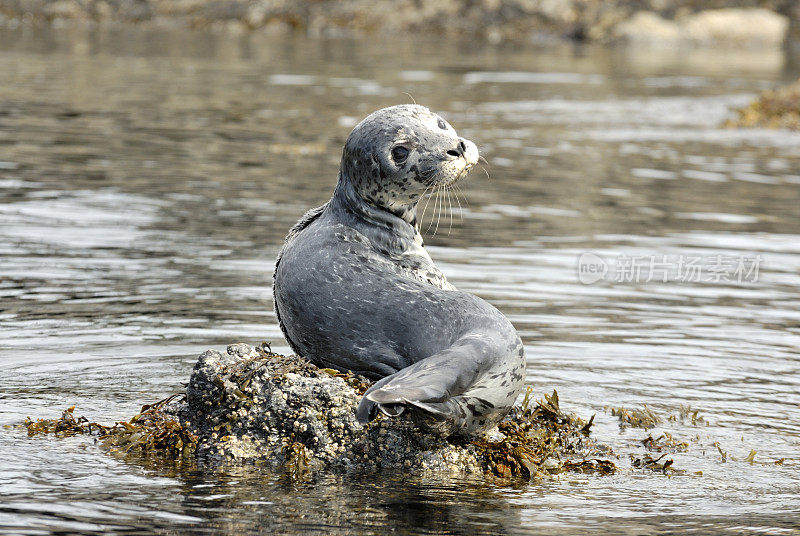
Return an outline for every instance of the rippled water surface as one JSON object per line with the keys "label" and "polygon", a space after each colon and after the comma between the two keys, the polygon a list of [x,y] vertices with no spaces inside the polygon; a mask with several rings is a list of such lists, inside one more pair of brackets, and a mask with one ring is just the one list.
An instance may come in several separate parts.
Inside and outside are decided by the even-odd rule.
{"label": "rippled water surface", "polygon": [[[0,428],[0,531],[9,533],[170,532],[381,533],[582,533],[596,528],[609,533],[799,533],[800,521],[800,133],[722,129],[719,125],[759,90],[797,77],[779,55],[613,51],[555,46],[544,48],[489,48],[463,42],[371,43],[115,30],[0,33],[0,425],[16,424],[28,416],[56,416],[68,405],[100,422],[128,418],[142,405],[179,391],[200,351],[238,341],[272,341],[274,349],[287,350],[272,312],[270,285],[274,258],[287,229],[308,208],[325,202],[333,188],[342,143],[356,121],[374,109],[415,99],[448,117],[462,135],[477,142],[489,165],[462,184],[461,204],[431,201],[423,223],[430,252],[453,283],[492,302],[511,318],[527,343],[528,381],[538,395],[557,388],[564,408],[585,416],[596,413],[594,436],[616,450],[621,471],[612,477],[566,475],[554,481],[517,485],[385,475],[367,480],[324,475],[299,483],[258,467],[212,471],[109,456],[87,439],[30,439],[20,428]],[[669,476],[632,467],[630,455],[643,456],[644,429],[620,429],[610,407],[646,405],[667,418],[690,406],[700,418],[667,421],[651,434],[671,433],[690,447],[670,456],[685,474]]]}

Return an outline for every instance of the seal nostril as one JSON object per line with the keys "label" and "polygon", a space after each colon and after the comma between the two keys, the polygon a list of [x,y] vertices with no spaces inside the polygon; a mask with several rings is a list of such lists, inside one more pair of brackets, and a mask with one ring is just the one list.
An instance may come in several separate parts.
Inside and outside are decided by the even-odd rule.
{"label": "seal nostril", "polygon": [[454,157],[459,157],[464,156],[466,150],[466,146],[463,141],[459,141],[459,142],[456,148],[447,151],[447,154]]}

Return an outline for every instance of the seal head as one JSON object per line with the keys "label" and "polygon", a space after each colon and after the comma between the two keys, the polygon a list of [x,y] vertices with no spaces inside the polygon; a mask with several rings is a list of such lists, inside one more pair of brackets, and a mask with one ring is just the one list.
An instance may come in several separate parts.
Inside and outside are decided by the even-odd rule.
{"label": "seal head", "polygon": [[416,214],[416,204],[424,194],[438,187],[445,187],[464,177],[478,161],[478,150],[474,143],[458,136],[455,130],[442,118],[422,106],[412,105],[401,105],[380,110],[370,115],[354,128],[345,145],[341,166],[340,180],[349,181],[361,199],[374,206],[384,209],[413,224]]}
{"label": "seal head", "polygon": [[376,111],[356,126],[345,144],[338,181],[330,202],[307,213],[290,231],[275,268],[273,292],[276,312],[282,331],[294,351],[320,366],[359,373],[377,381],[364,396],[358,408],[358,419],[365,423],[380,412],[393,416],[406,412],[419,423],[440,435],[472,434],[495,424],[509,411],[524,384],[525,361],[522,343],[512,325],[498,310],[476,296],[456,290],[434,264],[423,245],[416,218],[417,203],[427,193],[462,179],[477,162],[479,152],[473,143],[460,137],[446,121],[421,105],[401,105]]}

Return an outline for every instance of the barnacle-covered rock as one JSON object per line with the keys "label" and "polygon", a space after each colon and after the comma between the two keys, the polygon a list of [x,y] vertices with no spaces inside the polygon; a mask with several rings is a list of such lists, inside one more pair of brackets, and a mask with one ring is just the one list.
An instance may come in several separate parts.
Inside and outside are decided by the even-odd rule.
{"label": "barnacle-covered rock", "polygon": [[243,343],[228,346],[227,355],[211,350],[200,356],[189,382],[185,404],[176,410],[179,417],[198,437],[198,457],[208,460],[254,459],[271,461],[286,466],[292,473],[322,467],[367,470],[397,468],[454,473],[488,472],[502,477],[515,476],[531,477],[570,469],[605,473],[614,471],[614,464],[596,457],[608,453],[589,439],[589,423],[560,411],[556,392],[534,405],[529,395],[499,426],[484,437],[448,439],[429,434],[405,418],[380,418],[362,427],[355,418],[356,406],[370,382],[365,378],[328,369],[320,369],[299,357],[274,354],[264,345],[254,348]]}
{"label": "barnacle-covered rock", "polygon": [[364,378],[328,369],[320,369],[299,357],[274,354],[265,347],[253,348],[244,344],[230,345],[226,354],[210,350],[201,355],[190,378],[184,405],[172,409],[198,436],[198,456],[207,460],[256,459],[274,461],[296,471],[317,467],[361,468],[416,467],[422,469],[475,472],[482,469],[474,447],[454,444],[423,432],[404,419],[381,419],[364,427],[356,421],[355,409],[369,382]]}

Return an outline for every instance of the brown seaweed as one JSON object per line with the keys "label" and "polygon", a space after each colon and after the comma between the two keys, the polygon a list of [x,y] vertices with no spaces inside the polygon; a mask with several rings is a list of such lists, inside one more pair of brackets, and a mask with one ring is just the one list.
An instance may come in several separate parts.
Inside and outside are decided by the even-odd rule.
{"label": "brown seaweed", "polygon": [[645,448],[651,451],[660,452],[684,452],[688,450],[689,446],[687,442],[675,439],[671,434],[665,432],[656,438],[653,438],[652,434],[651,434],[641,441]]}
{"label": "brown seaweed", "polygon": [[82,416],[78,417],[74,415],[75,406],[73,405],[63,411],[60,419],[45,419],[39,418],[34,421],[28,416],[23,424],[27,429],[29,437],[40,435],[47,435],[51,434],[57,437],[67,437],[84,434],[91,435],[100,435],[108,433],[113,427],[106,426],[93,422]]}
{"label": "brown seaweed", "polygon": [[609,475],[617,470],[612,461],[596,459],[561,460],[562,456],[574,455],[587,446],[586,438],[594,417],[587,422],[562,412],[559,406],[558,394],[555,390],[534,405],[530,404],[532,391],[529,386],[521,406],[515,406],[507,418],[497,426],[504,438],[498,441],[483,439],[471,443],[477,447],[486,471],[499,477],[519,477],[531,479],[567,471],[590,472]]}
{"label": "brown seaweed", "polygon": [[649,469],[656,472],[660,472],[666,474],[673,474],[677,473],[682,474],[686,471],[676,469],[673,467],[674,459],[667,459],[662,462],[662,460],[667,456],[666,452],[657,458],[653,458],[650,454],[646,454],[642,457],[631,455],[632,466],[636,468],[642,468]]}
{"label": "brown seaweed", "polygon": [[699,416],[699,410],[694,409],[689,405],[680,405],[676,415],[670,415],[667,420],[671,422],[677,422],[675,421],[685,422],[686,418],[690,418],[691,424],[696,426],[699,423],[704,422],[708,424],[702,416]]}
{"label": "brown seaweed", "polygon": [[310,459],[304,444],[296,441],[294,435],[286,440],[285,445],[282,450],[283,458],[283,466],[286,471],[288,476],[296,478],[308,472],[310,465]]}
{"label": "brown seaweed", "polygon": [[60,419],[38,419],[34,421],[29,418],[24,423],[29,436],[52,434],[57,437],[68,437],[82,434],[97,436],[105,446],[115,451],[126,452],[134,451],[145,452],[157,452],[177,456],[194,453],[198,437],[173,416],[163,412],[163,407],[182,394],[174,394],[156,403],[144,405],[139,413],[127,421],[120,421],[111,426],[92,422],[82,416],[76,417],[74,413],[75,405],[64,411]]}
{"label": "brown seaweed", "polygon": [[663,422],[662,418],[645,405],[640,409],[628,409],[623,407],[611,408],[611,415],[618,417],[620,422],[620,428],[623,429],[629,426],[631,427],[648,429],[653,428]]}
{"label": "brown seaweed", "polygon": [[728,456],[726,451],[723,451],[719,443],[720,442],[715,442],[714,445],[717,449],[721,457],[721,462],[723,463],[727,462],[727,458]]}
{"label": "brown seaweed", "polygon": [[737,117],[726,122],[724,126],[731,128],[743,127],[748,128],[780,128],[796,130],[800,130],[800,79],[790,85],[773,90],[764,91],[754,100],[746,106],[736,110]]}

